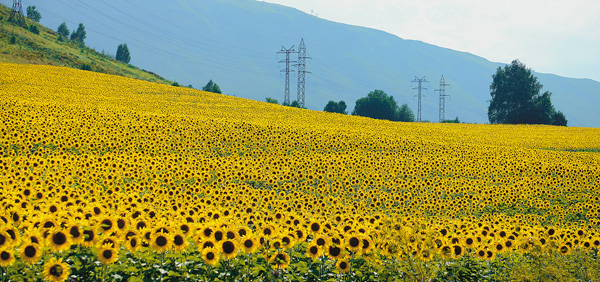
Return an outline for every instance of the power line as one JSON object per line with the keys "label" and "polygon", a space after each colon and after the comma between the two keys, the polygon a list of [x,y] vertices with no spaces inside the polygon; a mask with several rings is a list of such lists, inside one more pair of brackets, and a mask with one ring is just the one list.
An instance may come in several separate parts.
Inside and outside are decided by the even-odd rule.
{"label": "power line", "polygon": [[290,54],[292,53],[296,53],[293,46],[287,50],[283,45],[281,51],[277,52],[279,54],[283,54],[287,55],[285,60],[280,60],[279,63],[284,63],[286,64],[286,68],[280,72],[286,72],[285,81],[285,88],[284,101],[283,103],[288,105],[290,104],[289,89],[289,75],[290,71],[293,72],[293,70],[290,70],[290,63],[296,63],[296,61],[291,61],[290,58]]}
{"label": "power line", "polygon": [[415,80],[411,81],[413,82],[417,82],[418,83],[418,87],[412,88],[418,90],[418,94],[415,96],[418,96],[418,107],[417,122],[420,122],[421,120],[421,106],[422,90],[427,90],[427,88],[423,88],[422,85],[423,82],[427,83],[428,82],[423,76],[420,80],[419,78],[415,76]]}
{"label": "power line", "polygon": [[445,83],[445,79],[443,75],[442,76],[440,80],[440,88],[434,91],[439,92],[439,103],[440,101],[439,108],[439,121],[440,123],[444,121],[445,119],[445,97],[449,97],[450,95],[445,94],[445,88],[446,86],[450,86],[450,84]]}
{"label": "power line", "polygon": [[[171,50],[173,46],[183,50],[181,50],[176,53],[148,47],[148,43],[128,36],[127,41],[133,42],[135,44],[129,44],[131,49],[137,48],[156,55],[159,55],[191,64],[196,65],[229,71],[239,72],[263,75],[271,75],[271,73],[265,72],[248,70],[225,64],[221,61],[223,59],[212,56],[213,60],[198,56],[197,53],[190,49],[186,49],[182,47],[183,44],[171,44],[174,43],[167,40],[160,40],[155,36],[146,35],[155,39],[164,46]],[[126,41],[122,38],[119,38],[88,27],[86,29],[101,35],[105,37],[119,41]],[[39,9],[45,12],[53,15],[59,18],[64,19],[74,25],[76,22],[66,19],[61,15],[59,15],[47,9],[40,7]],[[90,16],[86,17],[106,27],[111,28],[102,21]],[[78,13],[82,13],[81,11],[59,0],[57,0]],[[190,58],[196,59],[192,61]],[[139,29],[137,32],[140,33]]]}

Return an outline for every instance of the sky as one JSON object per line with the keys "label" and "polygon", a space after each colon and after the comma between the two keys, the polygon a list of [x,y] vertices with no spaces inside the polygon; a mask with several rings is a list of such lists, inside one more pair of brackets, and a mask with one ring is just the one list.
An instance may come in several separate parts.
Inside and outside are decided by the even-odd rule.
{"label": "sky", "polygon": [[600,9],[600,0],[505,0],[501,1],[477,0],[428,0],[422,1],[402,0],[268,0],[264,2],[275,3],[295,8],[328,20],[382,30],[406,39],[417,40],[443,47],[475,54],[494,62],[509,63],[516,58],[537,72],[554,74],[574,78],[589,78],[600,82]]}

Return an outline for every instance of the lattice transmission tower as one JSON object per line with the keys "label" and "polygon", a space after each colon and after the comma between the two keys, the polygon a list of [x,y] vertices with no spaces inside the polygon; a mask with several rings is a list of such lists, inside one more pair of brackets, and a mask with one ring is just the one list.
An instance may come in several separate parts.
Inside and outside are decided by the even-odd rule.
{"label": "lattice transmission tower", "polygon": [[306,73],[311,73],[306,70],[306,60],[311,58],[306,56],[306,46],[303,39],[302,39],[298,48],[298,62],[296,65],[298,68],[298,77],[297,96],[297,100],[301,108],[305,108],[305,77]]}
{"label": "lattice transmission tower", "polygon": [[292,53],[296,53],[293,46],[287,50],[283,45],[281,51],[277,52],[279,54],[284,54],[286,55],[286,59],[278,61],[280,62],[278,63],[285,63],[286,65],[285,69],[281,70],[281,72],[285,72],[285,85],[284,104],[288,105],[290,104],[289,87],[289,73],[294,71],[290,69],[290,64],[292,63],[296,63],[296,61],[294,61],[290,60],[290,54]]}
{"label": "lattice transmission tower", "polygon": [[450,84],[445,83],[445,79],[443,75],[442,76],[440,80],[440,84],[439,89],[434,90],[439,93],[439,122],[442,123],[445,119],[445,97],[449,97],[451,95],[447,95],[445,91],[446,91],[446,86],[450,86]]}
{"label": "lattice transmission tower", "polygon": [[9,21],[11,21],[21,26],[25,24],[25,18],[23,13],[22,4],[21,0],[13,0],[13,4],[10,16],[9,17]]}
{"label": "lattice transmission tower", "polygon": [[421,99],[423,95],[422,94],[422,90],[427,90],[427,88],[422,87],[422,83],[426,83],[430,82],[426,80],[423,76],[420,80],[419,78],[415,76],[415,80],[411,81],[418,83],[418,86],[414,88],[412,88],[418,90],[418,94],[416,95],[418,98],[418,105],[417,122],[420,122],[421,120],[421,109],[422,111]]}

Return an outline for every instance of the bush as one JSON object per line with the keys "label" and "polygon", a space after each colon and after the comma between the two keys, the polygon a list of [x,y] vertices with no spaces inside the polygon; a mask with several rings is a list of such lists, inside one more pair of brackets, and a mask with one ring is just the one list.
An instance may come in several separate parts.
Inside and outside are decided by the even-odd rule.
{"label": "bush", "polygon": [[35,34],[39,35],[40,32],[37,26],[33,24],[29,26],[29,31]]}
{"label": "bush", "polygon": [[92,69],[90,65],[88,64],[84,64],[79,68],[82,70],[88,71],[92,71]]}
{"label": "bush", "polygon": [[13,35],[10,39],[9,43],[14,45],[16,42],[16,37]]}

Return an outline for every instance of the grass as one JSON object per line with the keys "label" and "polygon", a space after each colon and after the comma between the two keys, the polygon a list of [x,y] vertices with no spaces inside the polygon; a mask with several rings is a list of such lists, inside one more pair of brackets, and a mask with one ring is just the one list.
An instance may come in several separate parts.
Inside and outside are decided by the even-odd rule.
{"label": "grass", "polygon": [[[3,5],[0,5],[0,63],[36,64],[58,66],[80,69],[86,67],[91,70],[97,72],[116,75],[148,81],[171,85],[173,82],[165,79],[156,74],[116,60],[106,54],[100,53],[93,49],[78,44],[64,37],[61,41],[58,34],[52,30],[26,18],[26,27],[20,27],[8,21],[11,9]],[[40,34],[35,34],[26,29],[31,25],[37,25]],[[11,45],[11,39],[14,35],[15,43]]]}

